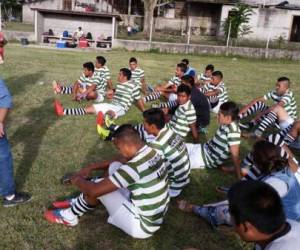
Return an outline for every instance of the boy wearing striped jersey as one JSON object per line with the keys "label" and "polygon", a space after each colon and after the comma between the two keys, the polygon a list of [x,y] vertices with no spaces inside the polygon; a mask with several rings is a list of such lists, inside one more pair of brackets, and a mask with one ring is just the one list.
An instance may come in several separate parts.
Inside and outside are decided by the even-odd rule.
{"label": "boy wearing striped jersey", "polygon": [[166,83],[162,85],[157,85],[152,93],[144,97],[144,102],[150,102],[158,99],[162,96],[169,100],[170,101],[174,101],[178,98],[176,94],[177,88],[181,83],[181,79],[184,75],[186,71],[187,67],[185,63],[178,63],[176,67],[175,72],[175,76],[174,76]]}
{"label": "boy wearing striped jersey", "polygon": [[[276,84],[275,90],[271,91],[265,95],[257,98],[253,100],[248,104],[240,110],[240,119],[243,119],[251,115],[257,115],[248,123],[244,124],[240,124],[241,128],[248,129],[258,125],[254,133],[255,136],[260,137],[262,136],[265,130],[269,127],[275,126],[281,129],[285,129],[292,124],[297,117],[297,107],[295,99],[293,94],[290,88],[290,82],[289,78],[285,77],[279,77]],[[271,99],[274,103],[270,108],[264,102]]]}
{"label": "boy wearing striped jersey", "polygon": [[159,109],[150,109],[143,112],[144,120],[144,130],[150,135],[154,135],[155,137],[148,145],[157,150],[164,156],[167,161],[168,173],[170,184],[170,188],[169,193],[171,197],[175,197],[179,195],[183,189],[190,181],[189,174],[190,176],[190,164],[185,144],[181,136],[175,133],[165,124],[164,117],[164,113]]}
{"label": "boy wearing striped jersey", "polygon": [[221,71],[214,71],[212,74],[211,81],[200,88],[200,91],[204,93],[204,94],[207,98],[209,102],[211,107],[211,111],[214,113],[218,113],[220,106],[224,103],[228,101],[228,96],[226,87],[223,81],[223,75]]}
{"label": "boy wearing striped jersey", "polygon": [[72,94],[74,100],[79,101],[83,99],[92,100],[97,99],[98,103],[104,100],[106,88],[106,84],[103,78],[94,72],[94,65],[91,61],[83,64],[83,72],[79,79],[71,86],[63,86],[59,83],[57,81],[53,81],[53,89],[56,94]]}
{"label": "boy wearing striped jersey", "polygon": [[[136,131],[125,128],[121,126],[116,132],[114,136],[114,143],[121,155],[118,159],[121,163],[114,160],[91,164],[73,175],[70,180],[71,184],[77,187],[82,192],[77,198],[60,202],[54,202],[52,205],[58,209],[52,210],[48,210],[44,213],[44,217],[51,223],[63,224],[67,226],[74,226],[78,224],[79,217],[85,213],[94,209],[101,202],[105,207],[109,214],[108,223],[114,225],[133,237],[142,239],[151,237],[160,227],[163,222],[164,215],[167,211],[169,202],[167,171],[164,161],[160,154],[145,144],[139,137]],[[102,170],[108,170],[108,177],[100,178],[91,181],[87,180],[93,170]]]}
{"label": "boy wearing striped jersey", "polygon": [[95,72],[97,75],[98,73],[100,77],[104,79],[105,83],[108,87],[108,89],[112,89],[113,88],[112,83],[110,72],[109,68],[105,65],[106,63],[106,59],[102,56],[98,56],[96,57],[95,68]]}
{"label": "boy wearing striped jersey", "polygon": [[88,106],[84,108],[63,108],[60,102],[56,100],[54,105],[56,114],[59,116],[68,115],[76,115],[97,114],[101,112],[105,115],[107,112],[112,118],[117,118],[124,115],[128,111],[131,106],[133,102],[136,102],[138,107],[141,111],[144,111],[144,105],[140,94],[140,90],[137,85],[130,81],[131,75],[131,71],[125,68],[121,68],[119,72],[118,79],[119,84],[117,84],[116,90],[114,94],[113,99],[111,103],[103,103],[95,104]]}
{"label": "boy wearing striped jersey", "polygon": [[136,58],[135,57],[131,57],[129,60],[129,68],[132,74],[132,81],[134,81],[141,89],[144,94],[147,93],[147,88],[145,79],[144,70],[138,67],[138,63]]}
{"label": "boy wearing striped jersey", "polygon": [[189,131],[191,131],[193,136],[194,142],[198,142],[199,137],[198,134],[196,126],[196,120],[197,118],[195,109],[190,99],[191,95],[191,89],[186,85],[182,84],[178,87],[177,92],[177,101],[179,105],[176,110],[174,115],[172,115],[171,119],[167,126],[177,134],[184,138],[186,137]]}
{"label": "boy wearing striped jersey", "polygon": [[188,143],[186,144],[188,151],[190,159],[191,167],[193,169],[214,168],[219,166],[229,159],[230,155],[233,162],[238,179],[241,175],[240,170],[240,160],[239,155],[240,141],[240,137],[241,133],[237,122],[238,118],[238,113],[239,111],[237,105],[233,102],[226,102],[221,105],[218,114],[218,121],[219,127],[216,132],[214,137],[206,143],[202,144],[192,144]]}

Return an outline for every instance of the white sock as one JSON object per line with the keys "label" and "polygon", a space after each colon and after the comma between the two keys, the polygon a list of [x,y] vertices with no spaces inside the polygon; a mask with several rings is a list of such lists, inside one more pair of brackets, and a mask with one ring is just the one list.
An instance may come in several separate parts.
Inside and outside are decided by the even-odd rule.
{"label": "white sock", "polygon": [[68,209],[62,209],[60,212],[61,215],[67,220],[72,221],[78,219],[76,215],[74,215],[74,214],[71,210],[71,208],[66,208]]}

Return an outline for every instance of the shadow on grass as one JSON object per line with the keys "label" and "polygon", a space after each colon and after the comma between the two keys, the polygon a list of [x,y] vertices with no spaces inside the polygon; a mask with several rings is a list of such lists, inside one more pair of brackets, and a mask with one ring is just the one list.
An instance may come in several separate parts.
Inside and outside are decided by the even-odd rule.
{"label": "shadow on grass", "polygon": [[20,126],[16,131],[10,138],[13,145],[18,145],[16,144],[23,143],[24,147],[22,154],[22,158],[18,166],[16,166],[16,181],[18,189],[22,189],[25,183],[34,162],[39,153],[40,146],[42,142],[43,138],[47,131],[49,127],[55,123],[57,119],[49,119],[48,114],[52,113],[52,100],[53,99],[49,98],[44,101],[42,105],[29,111],[26,115],[27,120],[25,124]]}
{"label": "shadow on grass", "polygon": [[36,84],[38,80],[42,79],[42,78],[44,75],[42,71],[38,71],[38,72],[26,75],[18,76],[19,77],[12,76],[14,77],[4,78],[4,79],[10,90],[13,96],[15,96],[21,94],[21,95],[24,94],[25,90],[28,85],[32,85]]}

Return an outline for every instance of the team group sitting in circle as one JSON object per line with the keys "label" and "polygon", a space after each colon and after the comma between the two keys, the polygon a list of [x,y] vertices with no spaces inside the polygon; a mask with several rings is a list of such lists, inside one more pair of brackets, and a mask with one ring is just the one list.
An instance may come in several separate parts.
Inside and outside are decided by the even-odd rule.
{"label": "team group sitting in circle", "polygon": [[[55,112],[58,116],[83,115],[93,114],[97,116],[97,130],[103,141],[111,141],[119,153],[110,160],[90,164],[67,177],[64,181],[77,187],[81,193],[72,199],[52,202],[54,208],[45,211],[44,216],[48,222],[76,226],[79,222],[79,218],[102,203],[108,212],[108,222],[133,237],[142,239],[151,237],[161,227],[171,199],[176,199],[177,208],[184,212],[196,214],[214,227],[225,225],[233,227],[243,240],[255,243],[255,249],[298,249],[300,244],[300,196],[300,172],[298,164],[290,148],[300,149],[300,121],[297,121],[297,108],[289,77],[281,76],[276,80],[275,88],[267,93],[250,101],[247,105],[239,108],[236,103],[230,100],[223,78],[223,73],[210,64],[206,66],[203,73],[199,76],[186,58],[175,66],[175,74],[169,81],[155,85],[147,84],[143,70],[138,66],[137,58],[129,58],[129,68],[124,67],[119,70],[117,84],[113,86],[106,60],[103,56],[97,56],[95,63],[87,62],[83,64],[83,73],[75,83],[65,85],[59,81],[53,81],[53,89],[56,95],[71,95],[74,101],[93,100],[93,104],[78,108],[64,107],[57,98],[54,103]],[[225,200],[211,204],[193,204],[179,196],[190,182],[190,176],[192,169],[211,169],[221,167],[226,171],[234,172],[239,180],[230,187],[219,187],[219,191],[227,195]],[[115,121],[118,117],[126,115],[133,103],[142,112],[143,122],[139,124],[128,124],[116,125]],[[200,143],[199,134],[206,134],[210,121],[211,112],[217,114],[218,127],[213,137],[204,143]],[[256,140],[251,151],[244,159],[240,161],[240,151],[241,137],[250,137]],[[106,173],[99,177],[93,177],[93,171],[102,170]],[[230,159],[234,166],[225,168],[221,166]],[[192,137],[192,143],[185,142],[189,132]],[[146,109],[145,105],[152,101],[151,108]],[[271,106],[266,105],[273,102]]]}

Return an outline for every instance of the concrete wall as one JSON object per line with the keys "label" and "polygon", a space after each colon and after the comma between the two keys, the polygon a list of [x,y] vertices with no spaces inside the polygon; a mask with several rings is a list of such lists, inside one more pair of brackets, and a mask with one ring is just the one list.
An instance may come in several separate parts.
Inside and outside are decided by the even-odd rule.
{"label": "concrete wall", "polygon": [[61,9],[62,7],[62,0],[46,0],[48,1],[44,1],[33,3],[27,4],[23,4],[22,11],[22,21],[26,23],[30,23],[34,24],[34,11],[31,10],[31,8],[51,9]]}
{"label": "concrete wall", "polygon": [[[250,57],[259,58],[265,58],[266,54],[265,49],[254,48],[236,47],[215,46],[195,45],[178,44],[157,42],[153,42],[151,45],[151,49],[156,49],[161,52],[174,53],[180,53],[203,54],[208,54],[223,55],[227,54],[229,55]],[[123,40],[119,39],[115,39],[113,46],[115,48],[125,48],[129,50],[146,51],[150,49],[149,42],[145,41]],[[281,50],[270,49],[268,52],[268,58],[282,58],[296,60],[300,60],[300,51],[295,51]]]}
{"label": "concrete wall", "polygon": [[22,37],[23,38],[27,38],[29,42],[30,41],[33,41],[31,42],[35,41],[35,36],[34,32],[28,32],[12,31],[8,31],[4,30],[3,33],[4,31],[5,38],[9,41],[13,40],[17,40],[20,41]]}
{"label": "concrete wall", "polygon": [[[267,5],[273,4],[272,5],[278,4],[284,1],[282,0],[244,0],[240,1],[248,4],[258,4],[262,5],[265,1],[266,6]],[[299,4],[299,0],[288,0],[289,4]]]}
{"label": "concrete wall", "polygon": [[[50,9],[58,10],[62,10],[63,8],[63,0],[45,0],[47,1],[42,1],[40,2],[23,4],[22,10],[23,22],[28,23],[34,23],[34,11],[31,10],[31,8]],[[112,6],[105,1],[107,0],[101,0],[97,3],[95,3],[95,0],[80,0],[80,3],[94,4],[96,8],[96,11],[100,12],[104,12],[109,11],[107,12],[112,12]],[[72,0],[72,5],[73,11],[85,11],[85,9],[79,6],[75,6],[75,0]]]}
{"label": "concrete wall", "polygon": [[[290,10],[271,8],[253,8],[254,12],[252,16],[249,24],[251,28],[252,33],[251,33],[244,38],[259,40],[267,40],[269,35],[272,40],[277,39],[281,36],[282,37],[287,40],[291,39],[290,38],[290,34],[293,20],[293,16],[300,16],[300,11],[294,10]],[[221,22],[224,22],[228,15],[228,12],[234,7],[225,5],[222,10],[221,18]],[[222,35],[222,32],[218,34]]]}
{"label": "concrete wall", "polygon": [[92,32],[93,39],[97,39],[101,35],[108,36],[112,36],[112,18],[97,17],[79,16],[75,18],[71,16],[63,15],[48,14],[44,14],[38,18],[37,23],[38,28],[36,34],[37,32],[37,41],[41,41],[41,37],[42,33],[52,29],[55,35],[61,35],[63,31],[67,30],[72,36],[73,34],[78,27],[81,26],[85,34],[88,32]]}

